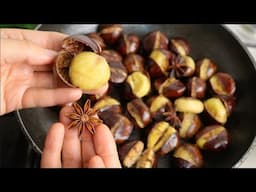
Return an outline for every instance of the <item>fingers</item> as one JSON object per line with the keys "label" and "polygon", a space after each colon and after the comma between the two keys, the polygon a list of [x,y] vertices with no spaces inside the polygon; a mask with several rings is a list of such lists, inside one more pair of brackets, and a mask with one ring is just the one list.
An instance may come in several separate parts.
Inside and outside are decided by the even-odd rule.
{"label": "fingers", "polygon": [[103,160],[104,164],[105,164],[106,168],[119,168],[121,167],[119,159],[115,142],[111,132],[110,131],[110,130],[106,125],[102,124],[96,127],[96,132],[93,136],[94,143],[96,154],[100,156]]}
{"label": "fingers", "polygon": [[32,42],[43,48],[56,50],[56,51],[60,50],[62,42],[62,40],[68,35],[56,32],[40,31],[31,30],[23,29],[2,29],[1,32],[1,38],[19,40],[27,40]]}
{"label": "fingers", "polygon": [[95,156],[96,154],[94,147],[93,137],[91,133],[86,129],[83,134],[83,139],[81,143],[82,149],[82,153],[83,167],[87,167],[89,166],[89,162],[91,158]]}
{"label": "fingers", "polygon": [[41,167],[44,168],[60,168],[61,166],[61,153],[64,136],[64,128],[63,124],[59,123],[56,123],[52,125],[53,126],[49,129],[45,142],[45,144],[41,160]]}
{"label": "fingers", "polygon": [[66,106],[62,108],[60,112],[60,121],[64,124],[65,128],[65,134],[64,138],[62,155],[63,163],[63,167],[76,168],[80,168],[82,164],[81,150],[81,146],[80,141],[78,135],[78,129],[70,128],[72,129],[67,129],[67,127],[71,121],[70,120],[67,116],[68,113],[72,112],[72,108],[70,106]]}
{"label": "fingers", "polygon": [[54,88],[54,80],[53,73],[51,72],[34,72],[34,75],[32,80],[31,81],[31,87],[44,88]]}
{"label": "fingers", "polygon": [[57,55],[57,52],[47,49],[40,47],[37,45],[29,41],[24,41],[9,39],[1,39],[1,63],[3,64],[24,63],[24,64],[39,65],[51,64],[54,60]]}
{"label": "fingers", "polygon": [[92,157],[89,162],[88,167],[89,168],[105,168],[104,162],[103,161],[101,157],[96,155]]}
{"label": "fingers", "polygon": [[41,107],[46,107],[60,105],[79,100],[82,95],[82,91],[80,89],[68,88],[49,89],[43,88],[28,88],[23,95],[22,100],[21,106],[22,108]]}

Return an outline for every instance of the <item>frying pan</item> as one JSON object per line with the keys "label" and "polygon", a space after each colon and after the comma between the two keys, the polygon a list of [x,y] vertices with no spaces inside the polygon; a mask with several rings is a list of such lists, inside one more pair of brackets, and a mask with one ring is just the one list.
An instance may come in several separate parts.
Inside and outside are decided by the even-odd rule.
{"label": "frying pan", "polygon": [[[214,60],[217,64],[220,72],[227,72],[233,76],[237,85],[236,98],[236,105],[235,110],[225,126],[229,131],[231,136],[231,144],[225,151],[216,153],[210,153],[204,154],[205,163],[205,167],[218,168],[224,168],[239,167],[256,145],[255,144],[256,128],[255,124],[256,118],[255,112],[256,106],[256,91],[254,83],[256,83],[256,74],[254,61],[247,51],[236,37],[224,27],[220,25],[211,24],[207,25],[189,24],[184,25],[178,24],[123,24],[125,32],[137,34],[141,36],[145,35],[148,31],[160,30],[168,35],[168,37],[175,36],[185,37],[189,42],[192,50],[191,55],[194,59],[208,57]],[[49,127],[53,123],[58,121],[58,109],[55,107],[39,108],[20,110],[16,112],[18,119],[22,126],[23,131],[38,153],[42,152],[45,138]],[[56,31],[68,34],[83,33],[91,32],[96,30],[97,24],[89,24],[55,25],[49,24],[47,25],[42,25],[37,29],[42,30]],[[170,167],[170,158],[167,156],[159,161],[159,167]]]}

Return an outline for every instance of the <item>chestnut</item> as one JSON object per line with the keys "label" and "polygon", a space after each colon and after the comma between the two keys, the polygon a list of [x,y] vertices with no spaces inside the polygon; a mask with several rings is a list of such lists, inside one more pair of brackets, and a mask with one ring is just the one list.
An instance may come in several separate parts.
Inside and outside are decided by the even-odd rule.
{"label": "chestnut", "polygon": [[153,31],[145,35],[142,41],[143,46],[144,50],[147,54],[149,54],[155,49],[160,48],[168,50],[168,45],[169,41],[166,35],[167,34],[162,33],[161,31],[157,30],[158,31]]}
{"label": "chestnut", "polygon": [[108,45],[111,45],[109,46],[116,44],[119,39],[123,33],[123,27],[119,24],[103,24],[99,25],[99,33],[100,35]]}
{"label": "chestnut", "polygon": [[108,50],[104,50],[99,54],[102,56],[106,59],[107,62],[122,62],[122,57],[117,51],[110,49],[106,49]]}
{"label": "chestnut", "polygon": [[221,124],[225,124],[227,121],[229,115],[228,110],[224,104],[222,99],[218,97],[213,97],[211,98],[210,98],[205,101],[204,102],[204,106],[206,111],[212,119]]}
{"label": "chestnut", "polygon": [[116,143],[118,144],[122,143],[127,140],[130,136],[133,130],[133,125],[129,119],[125,116],[118,113],[111,113],[104,111],[105,112],[101,113],[100,117],[107,126],[109,127],[114,138]]}
{"label": "chestnut", "polygon": [[169,60],[171,60],[172,56],[171,52],[167,51],[169,50],[161,49],[154,49],[151,53],[148,60],[149,72],[151,77],[154,78],[158,78],[163,76],[167,76],[168,74],[169,64]]}
{"label": "chestnut", "polygon": [[122,164],[125,168],[129,168],[133,167],[136,163],[137,161],[140,157],[144,149],[144,143],[142,141],[138,140],[133,140],[135,141],[130,141],[126,143],[123,144],[119,149],[119,154],[120,160]]}
{"label": "chestnut", "polygon": [[100,99],[94,104],[93,108],[96,112],[97,110],[100,117],[100,113],[101,113],[105,111],[112,113],[121,113],[121,105],[119,101],[109,96],[106,96]]}
{"label": "chestnut", "polygon": [[153,81],[153,85],[156,91],[158,91],[159,90],[161,86],[167,78],[165,77],[160,77],[162,78],[158,78],[154,80]]}
{"label": "chestnut", "polygon": [[119,41],[119,45],[118,45],[117,49],[123,56],[127,55],[131,53],[137,53],[139,49],[140,45],[140,39],[137,35],[131,34],[123,34],[120,39]]}
{"label": "chestnut", "polygon": [[145,103],[140,99],[135,99],[127,103],[127,110],[132,119],[135,121],[136,125],[140,128],[145,128],[151,121],[151,117],[149,109]]}
{"label": "chestnut", "polygon": [[216,74],[217,69],[217,65],[212,60],[208,58],[204,58],[199,60],[196,62],[196,73],[198,77],[204,80],[208,80],[215,72]]}
{"label": "chestnut", "polygon": [[236,89],[236,85],[234,80],[232,76],[227,73],[219,72],[218,72],[211,77],[209,81],[212,89],[217,95],[222,95],[231,96],[235,93]]}
{"label": "chestnut", "polygon": [[154,97],[150,103],[150,109],[149,107],[151,114],[152,118],[157,121],[160,120],[162,120],[166,117],[162,114],[165,112],[166,112],[168,102],[169,103],[171,103],[171,101],[167,98],[161,95]]}
{"label": "chestnut", "polygon": [[206,84],[205,80],[202,79],[198,77],[194,76],[195,77],[190,78],[188,82],[187,87],[188,95],[191,97],[200,99],[204,98],[204,97],[206,93]]}
{"label": "chestnut", "polygon": [[172,99],[177,98],[183,95],[186,89],[186,86],[179,80],[175,78],[171,77],[171,78],[166,79],[161,85],[158,90],[159,94],[164,95],[164,96]]}
{"label": "chestnut", "polygon": [[203,167],[204,161],[203,163],[203,158],[199,148],[196,145],[192,144],[184,143],[176,149],[173,156],[174,156],[175,165],[179,168],[199,168]]}
{"label": "chestnut", "polygon": [[187,40],[181,37],[174,37],[176,38],[171,38],[169,42],[169,49],[177,54],[180,54],[178,55],[184,56],[189,55],[190,51],[190,47]]}
{"label": "chestnut", "polygon": [[229,136],[228,132],[226,128],[220,125],[211,125],[204,128],[199,132],[197,133],[196,138],[196,142],[198,147],[204,150],[215,151],[220,151],[226,149],[229,143]]}
{"label": "chestnut", "polygon": [[216,97],[220,98],[224,105],[228,113],[228,116],[230,116],[230,115],[234,110],[235,106],[235,102],[236,98],[233,96],[220,95]]}
{"label": "chestnut", "polygon": [[195,63],[192,57],[188,56],[183,56],[177,55],[174,57],[173,58],[171,62],[171,65],[169,66],[169,70],[171,70],[171,76],[174,77],[173,73],[174,75],[175,73],[175,77],[179,78],[184,77],[189,77],[193,75],[195,71]]}
{"label": "chestnut", "polygon": [[127,71],[125,67],[121,62],[111,61],[112,62],[108,62],[108,63],[110,67],[110,71],[111,73],[110,78],[110,82],[115,83],[122,83],[126,80],[127,76]]}
{"label": "chestnut", "polygon": [[142,154],[138,160],[136,164],[136,168],[152,168],[156,167],[157,162],[155,152],[151,149],[146,149]]}
{"label": "chestnut", "polygon": [[203,112],[204,108],[204,104],[199,100],[191,97],[180,97],[174,101],[174,104],[176,111],[181,112],[195,113],[196,114]]}
{"label": "chestnut", "polygon": [[127,55],[124,59],[123,63],[127,70],[128,74],[130,74],[137,71],[140,72],[144,72],[145,70],[144,66],[145,61],[143,57],[141,55],[137,54],[131,54]]}
{"label": "chestnut", "polygon": [[150,131],[148,135],[147,142],[147,148],[153,149],[153,151],[158,153],[161,155],[167,154],[168,153],[173,150],[178,146],[180,142],[177,130],[168,123],[163,121],[156,123]]}
{"label": "chestnut", "polygon": [[191,113],[181,113],[180,117],[181,121],[181,126],[179,130],[179,134],[181,138],[192,138],[198,131],[200,129],[202,124],[200,118],[197,114]]}
{"label": "chestnut", "polygon": [[89,33],[86,35],[92,39],[92,40],[96,41],[97,45],[98,43],[99,45],[103,51],[106,47],[106,45],[103,39],[98,33],[94,32],[90,33]]}
{"label": "chestnut", "polygon": [[128,76],[125,83],[124,88],[124,96],[126,99],[141,98],[147,95],[151,90],[151,83],[149,77],[145,74],[141,72],[134,72]]}

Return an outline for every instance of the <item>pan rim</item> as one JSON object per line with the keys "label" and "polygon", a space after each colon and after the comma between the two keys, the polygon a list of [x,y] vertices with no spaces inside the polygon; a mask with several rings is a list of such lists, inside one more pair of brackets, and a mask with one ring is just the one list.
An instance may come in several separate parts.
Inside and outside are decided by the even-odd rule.
{"label": "pan rim", "polygon": [[[16,110],[15,113],[18,120],[21,126],[23,132],[32,145],[32,147],[35,151],[41,155],[43,152],[40,148],[36,143],[26,128],[26,127],[21,117],[20,110]],[[253,65],[255,71],[256,73],[256,61],[251,54],[248,49],[234,32],[229,29],[225,24],[220,24],[220,26],[230,34],[238,43],[245,52],[248,57]],[[255,134],[254,138],[249,147],[239,160],[231,167],[234,168],[240,168],[245,161],[247,160],[254,150],[256,150],[256,136]],[[44,24],[38,24],[35,28],[34,30],[38,30]]]}

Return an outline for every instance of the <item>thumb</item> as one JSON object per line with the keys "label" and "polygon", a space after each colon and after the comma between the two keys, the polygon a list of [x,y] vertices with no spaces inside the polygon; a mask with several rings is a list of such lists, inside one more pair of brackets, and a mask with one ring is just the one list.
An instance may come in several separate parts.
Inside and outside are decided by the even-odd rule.
{"label": "thumb", "polygon": [[4,64],[11,63],[22,63],[34,65],[43,65],[52,63],[57,55],[57,52],[56,52],[52,50],[43,48],[38,46],[30,41],[19,40],[9,39],[1,39],[1,64],[6,63]]}

